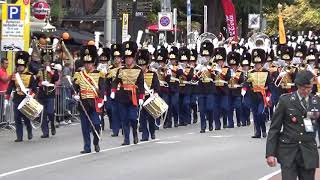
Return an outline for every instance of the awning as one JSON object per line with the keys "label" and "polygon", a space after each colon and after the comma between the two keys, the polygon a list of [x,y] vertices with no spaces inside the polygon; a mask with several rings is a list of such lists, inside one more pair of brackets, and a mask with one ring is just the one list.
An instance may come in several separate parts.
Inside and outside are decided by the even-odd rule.
{"label": "awning", "polygon": [[[159,31],[158,24],[154,24],[149,26],[146,28],[151,31]],[[174,28],[170,30],[171,32],[174,31]],[[177,31],[180,31],[179,27],[178,29],[177,27]]]}

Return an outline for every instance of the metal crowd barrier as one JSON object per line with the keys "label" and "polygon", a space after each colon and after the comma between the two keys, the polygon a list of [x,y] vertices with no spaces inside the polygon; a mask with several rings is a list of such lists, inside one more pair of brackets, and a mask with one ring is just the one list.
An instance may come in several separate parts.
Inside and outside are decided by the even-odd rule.
{"label": "metal crowd barrier", "polygon": [[14,122],[13,112],[13,108],[12,95],[7,105],[6,107],[5,104],[5,92],[0,92],[0,128],[9,129],[15,129]]}
{"label": "metal crowd barrier", "polygon": [[79,113],[77,109],[77,102],[74,100],[73,99],[71,95],[71,89],[67,87],[63,86],[56,86],[55,91],[56,95],[55,96],[55,103],[54,101],[55,109],[55,117],[57,122],[61,122],[67,120],[66,118],[67,116],[71,116],[73,120],[78,120],[77,115],[78,117]]}

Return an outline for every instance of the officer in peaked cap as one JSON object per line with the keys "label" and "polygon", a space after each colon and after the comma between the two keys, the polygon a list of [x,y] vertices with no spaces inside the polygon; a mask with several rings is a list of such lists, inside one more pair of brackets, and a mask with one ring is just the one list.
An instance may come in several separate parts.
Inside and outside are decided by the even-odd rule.
{"label": "officer in peaked cap", "polygon": [[[12,75],[12,79],[9,83],[8,88],[6,94],[6,99],[4,103],[6,107],[7,106],[12,91],[15,91],[13,95],[14,115],[16,130],[17,140],[16,138],[15,142],[19,142],[23,141],[23,126],[22,122],[24,121],[24,123],[26,127],[28,136],[27,136],[29,141],[33,138],[32,131],[32,127],[30,121],[25,115],[21,113],[18,109],[19,104],[25,99],[26,95],[25,93],[33,97],[36,92],[37,88],[37,83],[35,77],[34,79],[34,75],[27,70],[27,65],[29,60],[29,56],[28,52],[22,51],[18,51],[16,54],[15,62],[16,68],[16,74]],[[30,89],[29,92],[23,92],[21,86],[23,86],[28,89]],[[21,85],[18,83],[21,82]]]}
{"label": "officer in peaked cap", "polygon": [[[138,52],[136,59],[137,63],[142,69],[144,73],[144,81],[146,85],[152,92],[153,90],[153,94],[156,95],[158,94],[160,90],[160,86],[158,77],[156,72],[149,70],[148,66],[150,62],[151,57],[149,52],[147,51],[149,50],[142,49]],[[143,108],[141,111],[141,115],[139,120],[141,129],[142,129],[142,136],[141,141],[148,141],[150,137],[151,139],[155,139],[155,119]],[[149,95],[151,95],[149,91],[146,91],[145,101],[146,100],[151,96]]]}
{"label": "officer in peaked cap", "polygon": [[229,81],[228,82],[228,86],[230,91],[229,96],[229,105],[227,113],[228,115],[228,128],[234,128],[233,112],[236,111],[236,115],[237,125],[239,128],[241,125],[241,104],[242,100],[241,91],[241,85],[244,81],[244,77],[242,72],[240,71],[239,67],[241,55],[237,52],[233,51],[227,55],[227,60],[228,64],[230,67],[228,71],[226,76],[230,76],[231,77]]}
{"label": "officer in peaked cap", "polygon": [[227,128],[228,125],[227,120],[227,114],[229,106],[229,100],[228,102],[229,94],[229,90],[226,82],[230,81],[230,76],[226,76],[229,69],[225,64],[227,54],[226,53],[226,49],[223,47],[219,47],[214,49],[213,56],[214,62],[216,63],[216,67],[213,70],[215,75],[214,82],[216,90],[214,97],[215,106],[216,106],[214,114],[215,128],[216,130],[220,130],[221,126],[220,117],[223,117],[223,128]]}
{"label": "officer in peaked cap", "polygon": [[270,167],[275,167],[278,161],[280,163],[281,169],[282,179],[285,180],[302,179],[315,180],[315,169],[319,167],[319,157],[315,137],[316,137],[315,124],[319,118],[320,100],[318,96],[311,94],[312,85],[314,80],[314,75],[311,71],[302,70],[297,73],[295,83],[299,90],[282,95],[276,108],[273,116],[268,134],[268,137],[266,145],[266,161]]}

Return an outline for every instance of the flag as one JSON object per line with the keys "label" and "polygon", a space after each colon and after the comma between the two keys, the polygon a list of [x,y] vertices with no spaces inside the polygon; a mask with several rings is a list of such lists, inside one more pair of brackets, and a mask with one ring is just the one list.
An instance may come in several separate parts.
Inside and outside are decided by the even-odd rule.
{"label": "flag", "polygon": [[236,18],[236,14],[234,6],[232,0],[222,0],[222,5],[225,13],[228,29],[228,30],[230,37],[234,37],[234,39],[237,43],[238,39],[237,24]]}
{"label": "flag", "polygon": [[280,12],[279,17],[279,44],[286,44],[286,35],[284,26],[282,14]]}

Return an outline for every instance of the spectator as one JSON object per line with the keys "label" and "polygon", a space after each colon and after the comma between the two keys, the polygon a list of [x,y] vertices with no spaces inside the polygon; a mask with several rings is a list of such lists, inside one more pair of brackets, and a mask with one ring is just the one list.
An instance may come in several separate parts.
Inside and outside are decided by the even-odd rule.
{"label": "spectator", "polygon": [[39,73],[37,72],[42,68],[41,59],[38,54],[37,54],[34,52],[33,51],[31,58],[31,60],[29,64],[28,68],[31,73],[35,75]]}
{"label": "spectator", "polygon": [[12,77],[8,76],[7,70],[8,66],[8,60],[7,58],[3,58],[1,59],[0,76],[0,94],[3,94],[7,90],[9,82],[11,78]]}

